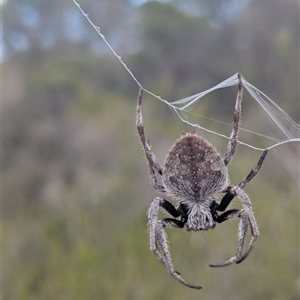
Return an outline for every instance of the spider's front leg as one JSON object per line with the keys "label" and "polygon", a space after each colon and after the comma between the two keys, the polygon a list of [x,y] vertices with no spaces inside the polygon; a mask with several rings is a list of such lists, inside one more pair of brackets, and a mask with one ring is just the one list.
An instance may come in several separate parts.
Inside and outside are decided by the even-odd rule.
{"label": "spider's front leg", "polygon": [[161,166],[156,162],[155,161],[155,156],[151,150],[150,144],[145,135],[144,128],[142,120],[142,97],[143,91],[142,87],[139,91],[137,103],[136,125],[139,136],[148,162],[149,171],[150,175],[150,181],[155,190],[159,191],[160,192],[165,193],[165,188],[161,185],[158,184],[156,176],[156,172],[161,175],[163,174],[163,170]]}
{"label": "spider's front leg", "polygon": [[239,72],[238,74],[238,92],[236,100],[235,109],[233,115],[233,121],[234,119],[233,127],[228,146],[228,150],[224,157],[224,162],[227,167],[228,164],[232,159],[236,151],[238,139],[238,135],[240,124],[242,101],[243,90],[241,74]]}
{"label": "spider's front leg", "polygon": [[150,241],[150,248],[154,255],[160,260],[162,264],[166,267],[169,274],[181,283],[188,287],[197,289],[201,289],[201,286],[194,285],[185,281],[185,280],[181,278],[180,273],[175,270],[170,254],[168,247],[166,236],[164,230],[165,227],[170,227],[183,228],[186,221],[183,215],[183,220],[178,220],[170,218],[166,218],[162,220],[158,220],[159,207],[162,207],[175,218],[181,216],[181,211],[179,208],[178,210],[169,202],[161,198],[156,197],[151,204],[148,212]]}

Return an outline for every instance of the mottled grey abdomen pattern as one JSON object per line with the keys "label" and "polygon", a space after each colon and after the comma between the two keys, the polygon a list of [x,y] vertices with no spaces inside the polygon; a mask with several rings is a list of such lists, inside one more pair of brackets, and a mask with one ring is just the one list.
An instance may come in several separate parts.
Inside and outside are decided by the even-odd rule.
{"label": "mottled grey abdomen pattern", "polygon": [[213,146],[204,139],[196,134],[187,133],[177,140],[167,155],[164,166],[163,182],[167,191],[173,196],[193,201],[200,201],[220,191],[227,184],[228,178],[227,170],[220,155],[213,147]]}

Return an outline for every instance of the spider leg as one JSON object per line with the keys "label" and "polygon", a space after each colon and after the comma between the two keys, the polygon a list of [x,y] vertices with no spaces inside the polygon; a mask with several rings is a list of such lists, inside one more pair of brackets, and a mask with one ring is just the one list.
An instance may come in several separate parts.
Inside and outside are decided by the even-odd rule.
{"label": "spider leg", "polygon": [[255,168],[251,170],[249,174],[247,176],[238,186],[242,189],[256,176],[260,169],[263,163],[268,152],[268,150],[264,150]]}
{"label": "spider leg", "polygon": [[156,233],[157,223],[162,221],[158,221],[158,217],[159,207],[162,207],[173,216],[178,218],[180,214],[178,212],[174,206],[169,202],[159,197],[156,197],[151,204],[149,209],[148,212],[149,225],[150,243],[150,249],[157,258],[165,265],[164,261],[161,254],[158,249],[157,244]]}
{"label": "spider leg", "polygon": [[151,204],[148,212],[150,235],[150,248],[153,253],[161,262],[166,268],[169,274],[181,283],[191,288],[199,289],[202,287],[195,285],[191,284],[187,282],[182,278],[181,279],[180,273],[175,270],[168,247],[166,236],[164,230],[165,227],[172,227],[183,228],[185,222],[170,218],[167,218],[162,220],[158,220],[157,215],[158,217],[159,207],[165,208],[169,213],[175,217],[179,216],[180,214],[172,204],[165,200],[158,197],[156,197]]}
{"label": "spider leg", "polygon": [[243,88],[242,86],[241,75],[242,74],[238,73],[238,81],[239,79],[238,86],[238,92],[236,101],[235,108],[233,115],[233,118],[234,122],[233,127],[228,146],[228,150],[224,157],[224,162],[226,166],[230,162],[234,155],[236,150],[238,138],[238,134],[240,123],[241,108],[242,98]]}
{"label": "spider leg", "polygon": [[236,192],[243,205],[245,212],[248,218],[252,236],[247,249],[244,253],[236,262],[236,263],[240,263],[241,262],[248,256],[252,249],[259,235],[258,225],[257,225],[255,217],[252,208],[251,202],[248,196],[244,191],[244,190],[239,187],[236,190]]}
{"label": "spider leg", "polygon": [[166,193],[165,188],[157,183],[156,172],[161,175],[163,174],[163,170],[161,166],[157,163],[155,161],[155,156],[151,150],[150,144],[148,140],[146,140],[144,129],[144,127],[142,123],[142,107],[141,109],[142,102],[142,98],[143,90],[142,87],[139,91],[137,105],[136,126],[147,160],[150,174],[150,181],[155,190],[160,191],[158,192]]}
{"label": "spider leg", "polygon": [[245,239],[249,223],[247,216],[243,210],[232,210],[224,213],[225,214],[220,215],[217,221],[219,223],[221,223],[227,220],[237,217],[241,219],[239,227],[239,231],[238,246],[236,253],[236,255],[228,260],[222,263],[212,264],[208,265],[211,267],[221,267],[229,265],[237,261],[242,255],[243,250],[245,242]]}
{"label": "spider leg", "polygon": [[[243,181],[239,183],[238,187],[242,189],[256,176],[260,169],[263,163],[268,152],[268,150],[264,150],[255,168],[250,171],[250,172],[247,176]],[[217,209],[219,211],[225,211],[225,210],[229,205],[233,199],[236,195],[235,193],[232,193],[232,187],[228,187],[224,192],[226,193],[222,199]]]}
{"label": "spider leg", "polygon": [[[233,263],[239,263],[243,261],[247,257],[251,251],[259,235],[258,227],[255,219],[250,200],[247,195],[240,187],[237,186],[232,188],[237,195],[240,199],[243,205],[243,209],[239,210],[234,209],[226,212],[219,216],[216,220],[217,222],[221,223],[227,220],[232,218],[237,217],[241,219],[239,227],[239,232],[238,247],[236,253],[236,255],[232,257],[228,260],[222,263],[214,264],[210,264],[211,267],[221,267],[229,265]],[[247,249],[244,251],[245,240],[248,228],[250,224],[251,232],[252,236]]]}
{"label": "spider leg", "polygon": [[180,275],[180,273],[175,270],[172,262],[165,234],[164,233],[164,228],[168,226],[169,227],[177,227],[176,224],[177,223],[173,224],[172,223],[169,219],[167,223],[165,223],[163,219],[161,222],[158,222],[157,227],[157,241],[161,249],[162,254],[164,262],[165,267],[166,266],[168,273],[178,281],[184,285],[188,287],[197,289],[201,289],[203,287],[186,282]]}

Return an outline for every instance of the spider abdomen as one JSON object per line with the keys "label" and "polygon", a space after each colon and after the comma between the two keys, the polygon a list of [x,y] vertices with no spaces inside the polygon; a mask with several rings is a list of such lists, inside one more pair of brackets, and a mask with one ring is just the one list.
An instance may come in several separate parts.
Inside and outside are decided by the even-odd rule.
{"label": "spider abdomen", "polygon": [[221,191],[223,187],[227,184],[228,178],[228,174],[227,169],[220,155],[211,144],[201,137],[196,134],[187,133],[176,141],[170,150],[165,160],[163,176],[163,182],[168,193],[176,197],[195,202],[203,201],[216,193]]}

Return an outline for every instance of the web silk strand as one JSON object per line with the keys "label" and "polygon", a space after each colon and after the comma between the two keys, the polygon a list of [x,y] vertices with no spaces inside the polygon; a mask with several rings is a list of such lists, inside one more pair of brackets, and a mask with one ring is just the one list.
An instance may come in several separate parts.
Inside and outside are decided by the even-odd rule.
{"label": "web silk strand", "polygon": [[[300,125],[293,121],[288,115],[288,114],[266,95],[247,81],[242,76],[242,83],[245,88],[276,126],[276,130],[280,131],[286,139],[279,139],[249,130],[243,129],[242,130],[264,137],[275,142],[276,143],[266,148],[260,148],[246,143],[239,140],[238,143],[253,149],[261,151],[279,146],[288,143],[300,141]],[[218,89],[234,86],[238,85],[238,78],[237,73],[213,87],[207,90],[192,96],[178,100],[173,102],[169,102],[163,99],[159,96],[144,88],[128,67],[123,61],[121,57],[115,51],[101,32],[99,27],[95,26],[93,22],[90,20],[89,15],[85,13],[77,2],[73,0],[74,3],[78,8],[82,14],[96,31],[101,38],[113,54],[119,61],[140,88],[142,88],[145,92],[168,105],[177,115],[181,121],[193,127],[198,128],[207,132],[230,140],[230,137],[208,129],[198,124],[192,123],[182,116],[180,112],[190,113],[197,102],[206,95]],[[230,124],[224,123],[226,125],[230,126]],[[213,121],[213,119],[207,118]]]}

